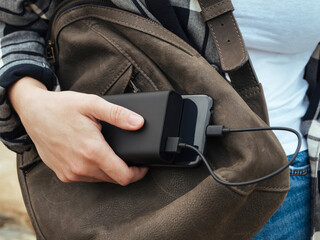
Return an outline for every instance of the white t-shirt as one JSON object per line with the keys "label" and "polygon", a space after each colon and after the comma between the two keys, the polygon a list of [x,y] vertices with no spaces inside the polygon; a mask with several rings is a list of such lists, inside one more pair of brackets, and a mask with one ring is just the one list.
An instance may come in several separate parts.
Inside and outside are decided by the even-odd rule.
{"label": "white t-shirt", "polygon": [[[287,0],[283,1],[275,0],[232,0],[235,9],[234,14],[237,20],[258,78],[263,86],[268,107],[271,126],[283,126],[292,128],[299,131],[301,119],[304,115],[308,106],[308,101],[306,94],[308,86],[307,82],[303,79],[304,73],[304,69],[315,48],[320,41],[320,0]],[[275,132],[287,155],[294,153],[297,143],[296,135],[286,132],[275,131]],[[301,150],[307,149],[306,141],[304,141]]]}

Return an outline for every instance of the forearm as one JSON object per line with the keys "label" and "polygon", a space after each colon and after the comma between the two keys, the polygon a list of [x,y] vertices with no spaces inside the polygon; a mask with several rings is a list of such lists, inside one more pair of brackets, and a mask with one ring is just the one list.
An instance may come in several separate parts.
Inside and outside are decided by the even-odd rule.
{"label": "forearm", "polygon": [[[53,10],[55,1],[46,0],[37,2],[37,6],[25,3],[28,1],[18,0],[16,1],[1,1],[0,6],[3,10],[0,13],[0,29],[4,30],[0,32],[1,43],[0,46],[0,82],[0,140],[4,142],[9,148],[17,152],[21,152],[27,149],[30,143],[17,115],[13,110],[9,100],[7,91],[10,86],[25,76],[30,76],[45,84],[49,90],[53,90],[57,88],[58,84],[55,74],[51,69],[45,58],[44,52],[45,46],[45,42],[44,38],[46,34],[48,19]],[[37,10],[33,11],[32,7]]]}

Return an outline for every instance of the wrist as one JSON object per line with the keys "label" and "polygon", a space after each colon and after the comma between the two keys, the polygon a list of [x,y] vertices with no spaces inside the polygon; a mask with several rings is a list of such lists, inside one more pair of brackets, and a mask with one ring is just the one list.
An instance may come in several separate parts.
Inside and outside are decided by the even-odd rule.
{"label": "wrist", "polygon": [[24,77],[12,85],[8,90],[8,96],[11,103],[13,107],[18,114],[18,115],[22,114],[22,111],[28,109],[33,102],[35,101],[39,101],[39,95],[40,95],[48,91],[45,85],[43,84],[39,81],[30,77]]}

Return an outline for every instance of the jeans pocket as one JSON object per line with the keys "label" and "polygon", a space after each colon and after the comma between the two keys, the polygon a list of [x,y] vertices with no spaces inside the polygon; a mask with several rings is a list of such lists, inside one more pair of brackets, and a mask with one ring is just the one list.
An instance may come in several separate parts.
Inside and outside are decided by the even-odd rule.
{"label": "jeans pocket", "polygon": [[[290,175],[293,176],[304,176],[310,174],[311,170],[309,162],[308,151],[303,151],[301,152],[300,152],[289,168],[290,170]],[[291,155],[287,157],[289,158],[287,159],[291,159],[292,155]]]}
{"label": "jeans pocket", "polygon": [[290,175],[293,176],[303,176],[309,174],[310,174],[311,171],[310,164],[308,164],[306,165],[297,167],[291,166],[290,167]]}

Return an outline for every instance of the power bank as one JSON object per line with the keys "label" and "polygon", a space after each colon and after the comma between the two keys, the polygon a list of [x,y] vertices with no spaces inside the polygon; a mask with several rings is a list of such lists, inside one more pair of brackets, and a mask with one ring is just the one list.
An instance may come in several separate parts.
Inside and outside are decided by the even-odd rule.
{"label": "power bank", "polygon": [[117,104],[127,108],[139,114],[144,117],[145,122],[143,127],[136,131],[129,131],[123,130],[102,121],[102,133],[104,137],[116,154],[128,163],[132,165],[160,165],[173,163],[174,154],[169,154],[165,152],[165,145],[168,137],[178,137],[183,106],[183,100],[180,95],[173,91],[161,91],[157,92],[131,93],[103,96],[104,99],[115,104]]}
{"label": "power bank", "polygon": [[200,152],[204,153],[205,149],[206,137],[205,133],[210,120],[213,101],[208,95],[180,95],[173,91],[162,91],[158,92],[131,93],[103,96],[104,99],[127,108],[139,114],[144,117],[145,123],[143,127],[136,131],[129,131],[123,130],[102,121],[102,133],[106,140],[118,156],[120,157],[130,165],[159,166],[176,166],[185,167],[196,166],[202,161],[196,154],[188,149],[183,149],[179,153],[169,153],[165,152],[165,148],[168,137],[179,137],[181,142],[190,144],[198,148]]}

